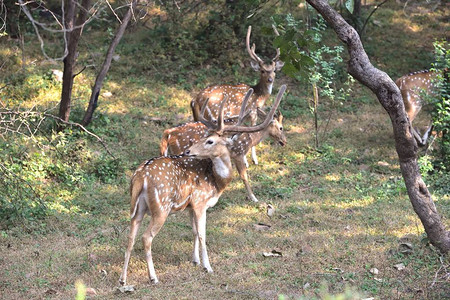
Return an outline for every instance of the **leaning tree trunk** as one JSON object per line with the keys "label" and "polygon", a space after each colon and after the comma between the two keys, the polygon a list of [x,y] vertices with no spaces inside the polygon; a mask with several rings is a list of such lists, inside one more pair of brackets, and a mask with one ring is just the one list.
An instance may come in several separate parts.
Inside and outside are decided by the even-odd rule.
{"label": "leaning tree trunk", "polygon": [[412,206],[420,219],[431,243],[444,253],[448,253],[450,249],[450,232],[446,230],[429,192],[420,174],[417,160],[418,146],[412,134],[411,125],[407,117],[399,89],[388,75],[374,67],[367,56],[357,33],[336,11],[331,8],[326,0],[307,0],[326,20],[335,31],[338,36],[347,46],[350,57],[348,64],[348,72],[360,82],[372,90],[389,115],[393,126],[396,149],[399,159],[401,170]]}
{"label": "leaning tree trunk", "polygon": [[116,47],[119,43],[131,18],[134,9],[137,4],[138,0],[133,0],[129,7],[129,9],[125,15],[112,41],[108,50],[100,72],[97,77],[94,85],[92,91],[89,103],[83,119],[82,121],[82,125],[87,126],[91,122],[94,112],[97,107],[98,97],[103,84],[103,82],[110,67],[113,55]]}
{"label": "leaning tree trunk", "polygon": [[62,90],[59,111],[59,117],[68,123],[71,109],[71,99],[74,77],[73,73],[77,55],[77,48],[82,32],[83,26],[87,18],[91,0],[83,0],[77,18],[75,13],[77,5],[76,0],[68,0],[67,11],[65,18],[65,30],[67,30],[67,54],[63,61],[64,65]]}

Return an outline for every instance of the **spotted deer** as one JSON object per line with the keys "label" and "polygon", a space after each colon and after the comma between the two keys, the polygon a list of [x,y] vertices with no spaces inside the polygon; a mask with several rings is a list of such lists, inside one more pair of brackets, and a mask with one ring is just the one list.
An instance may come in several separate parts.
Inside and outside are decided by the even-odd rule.
{"label": "spotted deer", "polygon": [[[248,177],[247,170],[248,165],[246,159],[246,155],[250,150],[250,148],[255,146],[268,137],[278,142],[281,146],[285,145],[287,141],[283,129],[282,121],[283,117],[279,110],[267,127],[259,131],[239,134],[236,138],[230,150],[231,157],[246,188],[248,196],[253,202],[259,202],[251,188]],[[175,155],[182,154],[185,150],[198,141],[207,134],[209,128],[201,122],[190,122],[164,131],[160,146],[161,155],[166,155],[170,154]],[[265,113],[258,109],[258,114],[263,120]],[[243,107],[246,104],[247,96],[252,93],[248,93],[244,102]],[[238,120],[238,123],[242,123],[243,120]]]}
{"label": "spotted deer", "polygon": [[206,245],[206,210],[215,205],[226,187],[232,179],[232,170],[230,148],[233,143],[233,133],[239,133],[259,131],[269,125],[281,100],[286,87],[282,86],[274,103],[264,122],[256,126],[224,125],[223,114],[225,98],[219,109],[219,116],[217,124],[206,122],[212,132],[197,143],[188,148],[183,155],[175,156],[154,158],[142,163],[133,174],[130,187],[131,199],[130,213],[131,217],[131,224],[123,269],[119,281],[122,285],[126,284],[127,276],[127,270],[136,235],[142,220],[146,213],[151,216],[150,224],[142,235],[150,282],[157,283],[158,281],[154,267],[151,248],[153,239],[162,227],[170,213],[174,213],[188,208],[190,212],[194,238],[193,263],[197,265],[200,263],[199,247],[201,251],[202,266],[209,272],[213,272],[208,257]]}
{"label": "spotted deer", "polygon": [[[439,73],[435,71],[425,70],[411,73],[398,78],[395,82],[399,88],[402,96],[405,109],[411,124],[421,110],[424,104],[423,97],[424,93],[429,94],[435,92],[435,84]],[[411,126],[414,137],[419,145],[422,146],[426,145],[430,133],[433,127],[431,124],[422,137],[416,128]],[[444,71],[444,77],[445,75],[447,71]]]}
{"label": "spotted deer", "polygon": [[[219,105],[225,96],[228,96],[228,100],[224,110],[225,118],[231,118],[236,117],[239,113],[244,96],[250,87],[255,91],[249,102],[249,107],[250,111],[249,118],[253,126],[257,121],[257,108],[262,108],[267,100],[271,95],[276,72],[280,71],[284,64],[279,58],[281,50],[277,49],[276,55],[269,63],[265,63],[255,52],[255,44],[250,47],[251,26],[249,26],[246,38],[246,47],[251,60],[251,65],[254,70],[261,73],[259,81],[256,85],[252,86],[243,83],[236,85],[225,84],[221,85],[213,85],[208,87],[199,93],[191,102],[191,107],[195,121],[199,121],[200,113],[200,109],[208,98],[209,102],[205,112],[205,118],[211,120],[217,118]],[[256,164],[258,163],[255,148],[252,146],[252,161]]]}

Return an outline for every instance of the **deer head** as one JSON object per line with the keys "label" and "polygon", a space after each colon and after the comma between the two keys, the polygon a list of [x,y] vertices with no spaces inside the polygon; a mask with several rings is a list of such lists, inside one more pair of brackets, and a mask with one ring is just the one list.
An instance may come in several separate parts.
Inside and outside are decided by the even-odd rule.
{"label": "deer head", "polygon": [[270,87],[270,92],[271,90],[272,84],[275,78],[275,72],[280,71],[284,64],[279,58],[280,54],[280,50],[278,47],[277,51],[276,56],[272,59],[270,63],[265,63],[255,52],[256,47],[254,43],[251,48],[250,45],[251,25],[249,26],[246,38],[246,45],[248,53],[251,59],[251,65],[254,70],[260,73],[260,83],[266,86]]}

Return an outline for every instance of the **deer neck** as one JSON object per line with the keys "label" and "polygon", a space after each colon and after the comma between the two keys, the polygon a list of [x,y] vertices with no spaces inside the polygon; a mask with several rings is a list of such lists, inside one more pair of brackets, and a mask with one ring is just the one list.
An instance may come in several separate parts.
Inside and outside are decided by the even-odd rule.
{"label": "deer neck", "polygon": [[247,154],[250,149],[250,148],[255,146],[268,136],[268,134],[264,131],[257,131],[259,132],[245,133],[241,134],[239,138],[234,143],[232,147],[232,157],[234,158],[240,155],[244,155]]}
{"label": "deer neck", "polygon": [[249,146],[252,147],[256,146],[258,144],[268,136],[267,130],[260,130],[262,131],[252,132],[248,134],[250,141]]}
{"label": "deer neck", "polygon": [[263,97],[268,98],[271,94],[272,92],[273,82],[271,83],[266,82],[268,81],[263,81],[261,80],[254,86],[251,87],[254,89],[254,94],[258,96],[259,97]]}
{"label": "deer neck", "polygon": [[231,180],[232,178],[232,167],[231,160],[229,155],[221,155],[223,156],[216,157],[211,159],[213,164],[213,176],[214,174],[216,184],[219,191],[220,192],[222,192]]}

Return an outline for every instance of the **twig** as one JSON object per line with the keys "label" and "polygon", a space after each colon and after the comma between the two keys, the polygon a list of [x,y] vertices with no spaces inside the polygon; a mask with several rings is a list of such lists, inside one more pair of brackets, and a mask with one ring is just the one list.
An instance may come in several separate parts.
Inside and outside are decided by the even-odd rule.
{"label": "twig", "polygon": [[4,164],[0,163],[0,172],[1,170],[4,176],[8,176],[8,174],[10,174],[9,177],[14,177],[23,182],[29,187],[34,194],[39,203],[46,208],[47,208],[46,204],[45,203],[41,198],[39,194],[38,194],[30,183],[26,180],[22,178],[13,172],[9,171],[7,167]]}
{"label": "twig", "polygon": [[112,7],[108,0],[106,0],[106,2],[111,11],[119,22],[121,25],[122,23],[122,22],[120,18],[118,16],[115,11]]}
{"label": "twig", "polygon": [[450,278],[450,274],[447,270],[447,268],[444,264],[443,260],[443,256],[439,256],[439,260],[440,264],[441,264],[439,268],[435,274],[434,279],[430,287],[431,288],[437,283],[438,275],[442,269],[443,269],[445,273],[443,277],[444,277],[445,282],[446,281]]}
{"label": "twig", "polygon": [[371,17],[379,7],[380,7],[388,1],[390,0],[384,0],[384,1],[377,5],[376,5],[372,11],[366,19],[361,30],[360,34],[361,38],[363,34],[366,26],[368,22]]}
{"label": "twig", "polygon": [[[18,112],[7,109],[4,109],[7,111],[0,111],[0,123],[15,123],[16,119],[9,121],[3,121],[3,116],[7,115],[18,116],[22,121],[15,130],[12,129],[7,126],[3,128],[6,132],[12,132],[16,133],[21,134],[20,130],[22,126],[26,127],[30,135],[32,135],[36,132],[37,128],[33,131],[30,127],[28,122],[27,117],[31,115],[38,115],[54,119],[65,124],[78,127],[85,132],[91,136],[97,139],[98,142],[102,144],[107,153],[114,159],[117,159],[111,152],[108,148],[106,144],[100,137],[86,129],[84,126],[78,123],[63,120],[59,117],[53,115],[46,112],[40,113],[42,112],[35,112],[31,111],[23,112]],[[37,127],[41,124],[43,120],[39,120]]]}

